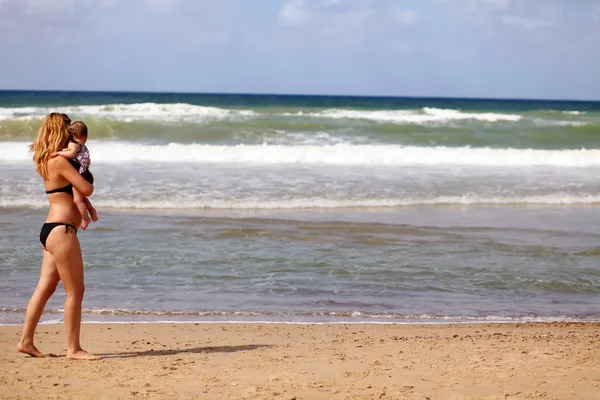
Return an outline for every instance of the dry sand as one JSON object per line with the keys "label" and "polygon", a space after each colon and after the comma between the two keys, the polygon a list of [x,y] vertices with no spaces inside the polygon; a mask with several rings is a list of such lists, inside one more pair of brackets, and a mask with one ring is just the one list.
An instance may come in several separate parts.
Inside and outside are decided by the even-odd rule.
{"label": "dry sand", "polygon": [[600,399],[600,323],[486,324],[451,325],[317,325],[245,324],[83,324],[83,342],[87,349],[103,356],[104,360],[92,362],[65,359],[64,325],[41,325],[36,342],[41,351],[58,355],[36,360],[15,351],[21,331],[21,327],[0,327],[0,399],[119,399],[123,398],[274,399],[470,399]]}

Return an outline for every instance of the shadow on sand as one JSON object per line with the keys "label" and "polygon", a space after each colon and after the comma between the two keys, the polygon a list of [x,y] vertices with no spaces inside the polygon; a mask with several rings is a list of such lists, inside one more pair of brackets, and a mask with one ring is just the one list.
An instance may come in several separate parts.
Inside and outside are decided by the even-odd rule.
{"label": "shadow on sand", "polygon": [[194,353],[230,353],[234,352],[254,350],[262,348],[275,347],[272,345],[243,345],[239,346],[213,346],[177,349],[170,349],[154,350],[154,349],[143,351],[129,352],[96,354],[104,358],[127,358],[136,357],[159,356],[167,356],[179,354]]}

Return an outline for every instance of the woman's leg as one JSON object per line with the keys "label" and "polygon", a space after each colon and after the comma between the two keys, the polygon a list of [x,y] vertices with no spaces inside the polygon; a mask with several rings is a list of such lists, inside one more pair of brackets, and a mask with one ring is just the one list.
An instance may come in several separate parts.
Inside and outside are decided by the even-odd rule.
{"label": "woman's leg", "polygon": [[80,333],[82,305],[84,286],[83,261],[79,242],[75,232],[71,229],[67,230],[57,227],[50,234],[47,241],[47,248],[52,255],[59,275],[64,287],[66,295],[66,299],[64,309],[64,316],[67,333],[67,357],[75,359],[95,360],[101,358],[82,350],[80,343]]}
{"label": "woman's leg", "polygon": [[48,300],[55,291],[60,278],[53,259],[49,252],[44,251],[39,281],[37,286],[32,296],[28,305],[26,314],[23,334],[18,346],[18,350],[23,353],[31,355],[35,357],[43,357],[42,353],[34,346],[34,336],[37,325]]}

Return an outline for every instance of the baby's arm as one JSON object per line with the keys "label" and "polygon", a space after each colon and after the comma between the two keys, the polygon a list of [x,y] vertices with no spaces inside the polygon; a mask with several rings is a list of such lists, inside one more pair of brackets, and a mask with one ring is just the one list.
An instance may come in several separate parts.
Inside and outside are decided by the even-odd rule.
{"label": "baby's arm", "polygon": [[81,150],[81,146],[78,144],[70,141],[67,148],[62,150],[62,151],[55,152],[50,156],[54,157],[59,156],[59,155],[69,159],[74,159],[79,151]]}

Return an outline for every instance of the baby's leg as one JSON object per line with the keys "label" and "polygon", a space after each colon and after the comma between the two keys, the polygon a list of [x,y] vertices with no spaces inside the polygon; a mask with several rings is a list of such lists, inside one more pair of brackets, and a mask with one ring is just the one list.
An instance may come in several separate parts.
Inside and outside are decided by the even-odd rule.
{"label": "baby's leg", "polygon": [[92,221],[96,222],[98,219],[97,211],[96,210],[93,206],[90,200],[86,197],[85,196],[83,200],[91,216],[92,220]]}
{"label": "baby's leg", "polygon": [[84,201],[85,197],[77,189],[73,188],[74,202],[78,209],[82,217],[82,222],[81,227],[84,231],[90,223],[90,217],[88,213],[88,210]]}

